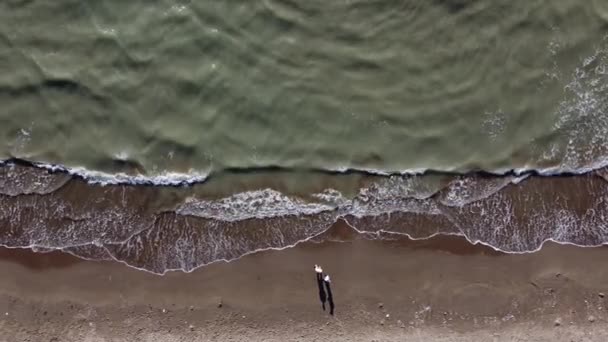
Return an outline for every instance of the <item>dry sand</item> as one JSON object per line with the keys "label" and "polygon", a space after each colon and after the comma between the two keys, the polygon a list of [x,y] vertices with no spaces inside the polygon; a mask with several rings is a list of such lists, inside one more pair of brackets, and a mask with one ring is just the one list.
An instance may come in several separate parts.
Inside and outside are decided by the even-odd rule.
{"label": "dry sand", "polygon": [[[608,294],[608,248],[586,248],[548,244],[538,253],[518,255],[501,254],[482,246],[473,246],[461,238],[440,237],[425,241],[372,241],[356,238],[346,242],[305,243],[287,250],[257,253],[229,263],[216,263],[189,273],[173,272],[160,276],[133,269],[119,263],[84,261],[59,253],[39,254],[23,250],[2,250],[0,265],[0,341],[329,341],[608,341],[608,299],[603,293]],[[313,266],[320,263],[332,277],[337,314],[333,317],[322,311],[318,299]]]}

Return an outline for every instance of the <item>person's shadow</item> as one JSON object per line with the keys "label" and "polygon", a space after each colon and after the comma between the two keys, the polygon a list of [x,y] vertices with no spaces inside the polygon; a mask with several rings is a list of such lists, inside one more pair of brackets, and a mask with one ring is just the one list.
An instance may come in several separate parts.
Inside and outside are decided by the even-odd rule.
{"label": "person's shadow", "polygon": [[333,299],[331,288],[330,279],[329,275],[326,275],[324,279],[324,281],[327,293],[327,299],[329,303],[330,309],[330,315],[334,316],[333,315],[334,313],[334,308],[335,308],[334,304]]}

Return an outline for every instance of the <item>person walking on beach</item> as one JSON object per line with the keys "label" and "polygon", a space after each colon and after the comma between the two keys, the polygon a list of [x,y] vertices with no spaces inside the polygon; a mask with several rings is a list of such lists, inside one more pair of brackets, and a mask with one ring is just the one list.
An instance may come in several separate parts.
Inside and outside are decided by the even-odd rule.
{"label": "person walking on beach", "polygon": [[324,289],[324,285],[323,272],[321,267],[317,265],[315,265],[316,278],[318,287],[320,302],[321,300],[323,312],[324,310],[325,312],[325,304],[327,299],[326,294]]}
{"label": "person walking on beach", "polygon": [[335,305],[334,307],[333,297],[331,289],[331,281],[329,275],[325,274],[325,276],[321,267],[315,264],[315,269],[317,284],[318,285],[319,297],[322,304],[322,308],[325,312],[326,306],[325,308],[325,303],[328,302],[330,310],[330,315],[334,315]]}

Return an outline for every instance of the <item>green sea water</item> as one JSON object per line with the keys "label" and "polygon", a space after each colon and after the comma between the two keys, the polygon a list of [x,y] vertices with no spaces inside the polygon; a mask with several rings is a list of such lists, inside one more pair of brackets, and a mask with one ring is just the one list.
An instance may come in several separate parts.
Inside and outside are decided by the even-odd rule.
{"label": "green sea water", "polygon": [[323,1],[318,0],[142,1],[11,0],[0,2],[0,159],[18,158],[81,170],[147,175],[199,175],[229,169],[269,168],[337,170],[356,169],[390,173],[432,169],[462,171],[477,169],[496,171],[508,169],[580,170],[600,166],[608,154],[608,2],[597,0],[581,1],[369,0]]}

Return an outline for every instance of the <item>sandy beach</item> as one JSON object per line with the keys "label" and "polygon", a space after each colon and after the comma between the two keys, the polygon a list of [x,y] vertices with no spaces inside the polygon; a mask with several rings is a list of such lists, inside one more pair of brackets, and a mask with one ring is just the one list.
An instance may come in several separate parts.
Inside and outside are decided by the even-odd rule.
{"label": "sandy beach", "polygon": [[[171,272],[161,276],[133,269],[117,262],[84,261],[60,252],[41,254],[23,250],[2,249],[0,265],[0,341],[345,341],[605,341],[608,337],[607,313],[608,269],[603,265],[608,255],[608,248],[584,248],[548,243],[537,253],[516,255],[499,253],[485,246],[473,246],[462,238],[438,237],[423,241],[413,241],[402,238],[386,241],[364,239],[339,227],[326,236],[325,242],[307,242],[290,249],[257,253],[229,263],[218,262],[189,273]],[[313,268],[317,262],[331,275],[336,311],[333,317],[322,311],[318,297]]]}

